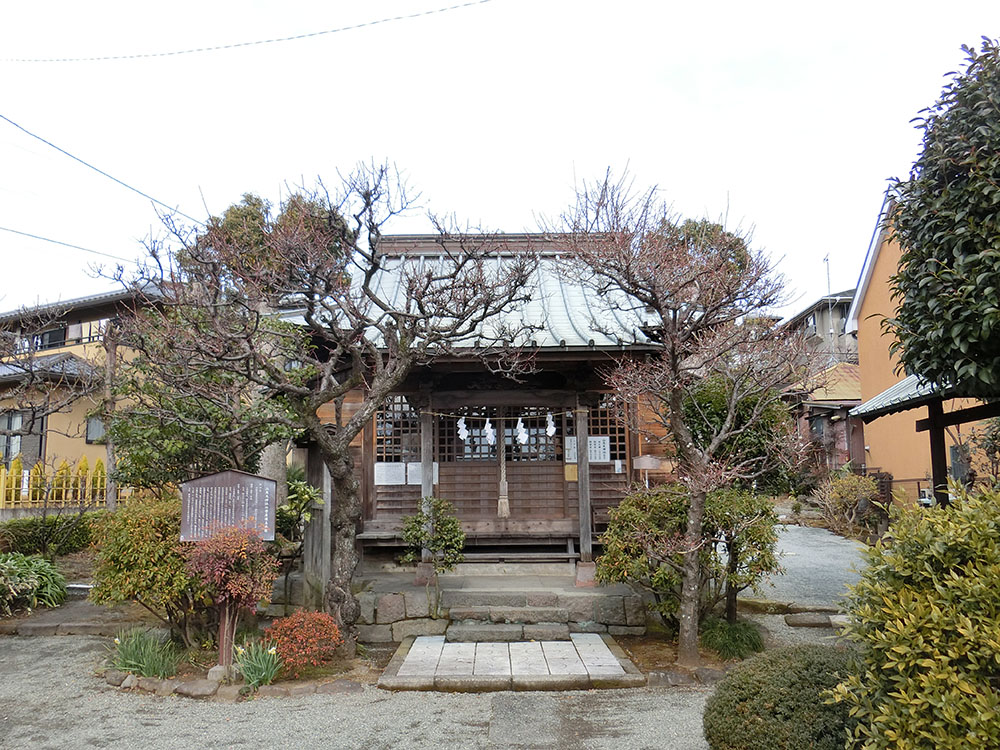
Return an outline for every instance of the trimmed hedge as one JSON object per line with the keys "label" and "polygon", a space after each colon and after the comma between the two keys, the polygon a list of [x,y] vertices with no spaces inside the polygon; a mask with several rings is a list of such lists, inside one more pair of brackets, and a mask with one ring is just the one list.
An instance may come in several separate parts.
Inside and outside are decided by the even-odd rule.
{"label": "trimmed hedge", "polygon": [[94,511],[83,514],[82,520],[77,514],[65,515],[30,516],[0,522],[0,551],[17,552],[27,555],[42,554],[52,557],[77,552],[89,546],[92,541],[92,528],[95,521],[104,515],[105,511]]}
{"label": "trimmed hedge", "polygon": [[760,654],[734,667],[719,684],[706,705],[703,721],[705,738],[713,750],[842,750],[853,722],[849,720],[847,706],[829,703],[825,693],[835,686],[848,670],[848,652],[832,646],[809,645],[778,649]]}

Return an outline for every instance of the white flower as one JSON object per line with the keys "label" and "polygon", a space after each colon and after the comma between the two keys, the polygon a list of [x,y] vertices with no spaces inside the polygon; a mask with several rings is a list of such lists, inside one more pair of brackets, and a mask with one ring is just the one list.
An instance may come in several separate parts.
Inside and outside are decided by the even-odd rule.
{"label": "white flower", "polygon": [[268,651],[269,654],[274,655],[276,654],[276,647],[272,646]]}
{"label": "white flower", "polygon": [[120,645],[120,639],[116,637],[115,639],[114,637],[114,642],[116,645]]}

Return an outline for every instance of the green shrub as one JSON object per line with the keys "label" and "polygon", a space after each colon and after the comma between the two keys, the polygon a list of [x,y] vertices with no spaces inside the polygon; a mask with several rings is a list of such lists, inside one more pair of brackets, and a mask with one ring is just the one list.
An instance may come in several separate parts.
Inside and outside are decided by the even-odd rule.
{"label": "green shrub", "polygon": [[823,695],[847,673],[848,654],[834,647],[813,645],[784,648],[760,654],[734,667],[718,685],[706,704],[703,720],[704,734],[712,750],[843,750],[849,730],[847,706],[829,704]]}
{"label": "green shrub", "polygon": [[81,514],[30,516],[0,522],[0,550],[18,552],[28,555],[41,554],[51,557],[77,552],[88,547],[92,541],[92,527],[104,514],[103,510]]}
{"label": "green shrub", "polygon": [[216,621],[211,600],[198,577],[189,572],[183,550],[185,545],[179,542],[180,524],[180,499],[173,497],[139,497],[131,499],[112,514],[108,514],[95,528],[95,538],[98,548],[91,599],[98,603],[111,605],[129,600],[136,601],[161,618],[189,646],[197,645],[204,633],[212,630]]}
{"label": "green shrub", "polygon": [[838,533],[848,535],[857,535],[861,530],[877,531],[888,516],[888,504],[880,498],[877,485],[873,478],[846,472],[832,475],[823,481],[814,492],[813,498],[829,528]]}
{"label": "green shrub", "polygon": [[731,624],[725,620],[709,616],[702,624],[700,638],[702,646],[715,651],[723,660],[744,659],[763,650],[764,646],[760,632],[754,624],[744,621],[740,621]]}
{"label": "green shrub", "polygon": [[15,552],[10,553],[0,553],[0,614],[9,615],[16,609],[23,607],[33,608],[39,605],[50,607],[57,607],[65,600],[67,592],[65,579],[49,561],[37,556],[29,556]]}
{"label": "green shrub", "polygon": [[139,676],[165,678],[175,674],[179,656],[177,649],[169,640],[163,640],[154,633],[141,627],[119,632],[110,651],[109,662],[112,667],[119,670],[133,673]]}
{"label": "green shrub", "polygon": [[917,508],[894,511],[892,538],[867,551],[867,565],[849,599],[849,637],[861,647],[856,666],[832,694],[860,719],[854,735],[864,750],[887,748],[1000,748],[1000,493],[994,490],[971,498],[952,486],[958,497],[952,507],[924,510]]}
{"label": "green shrub", "polygon": [[464,559],[463,551],[465,542],[465,536],[451,503],[445,499],[430,497],[423,500],[424,507],[415,515],[403,517],[402,538],[407,547],[407,553],[401,558],[402,562],[420,562],[422,549],[429,549],[436,572],[444,572],[452,569]]}
{"label": "green shrub", "polygon": [[[635,490],[610,511],[608,528],[601,538],[603,553],[597,560],[597,578],[603,582],[625,582],[639,585],[655,594],[657,611],[669,620],[675,619],[679,600],[684,552],[683,543],[689,498],[684,486],[674,484]],[[699,615],[704,618],[720,603],[729,585],[736,592],[748,588],[756,588],[768,574],[780,571],[776,554],[777,533],[775,526],[777,520],[771,501],[748,492],[727,489],[709,493],[706,502],[702,544],[699,553],[704,584]],[[736,561],[735,570],[731,570],[727,559],[731,553]]]}
{"label": "green shrub", "polygon": [[262,685],[271,684],[283,666],[282,660],[278,655],[276,645],[268,641],[250,640],[236,647],[234,661],[248,686],[255,689]]}

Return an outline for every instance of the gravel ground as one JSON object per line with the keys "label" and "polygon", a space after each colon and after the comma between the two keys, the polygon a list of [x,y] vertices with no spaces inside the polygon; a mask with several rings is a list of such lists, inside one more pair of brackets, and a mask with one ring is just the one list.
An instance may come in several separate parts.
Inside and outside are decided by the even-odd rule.
{"label": "gravel ground", "polygon": [[791,602],[808,606],[836,606],[847,592],[847,585],[855,583],[860,575],[855,571],[864,567],[860,551],[865,545],[836,535],[826,529],[790,525],[784,527],[779,536],[778,547],[781,556],[780,563],[787,573],[771,578],[773,586],[763,585],[761,596],[774,601]]}
{"label": "gravel ground", "polygon": [[242,746],[268,748],[435,748],[529,748],[705,750],[700,721],[708,689],[653,689],[538,693],[449,694],[408,692],[392,693],[367,686],[363,693],[263,699],[233,705],[119,692],[92,675],[104,660],[105,639],[85,636],[23,638],[11,636],[0,639],[0,748],[60,748],[230,748]]}

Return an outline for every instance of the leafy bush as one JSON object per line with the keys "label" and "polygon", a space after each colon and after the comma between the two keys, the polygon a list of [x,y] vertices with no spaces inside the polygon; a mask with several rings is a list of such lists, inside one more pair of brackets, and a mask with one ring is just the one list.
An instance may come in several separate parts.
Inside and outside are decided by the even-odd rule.
{"label": "leafy bush", "polygon": [[813,498],[829,528],[838,533],[848,535],[855,535],[863,529],[876,532],[888,518],[888,504],[879,497],[877,484],[873,478],[847,472],[830,476],[819,485],[814,493]]}
{"label": "leafy bush", "polygon": [[832,694],[860,720],[853,736],[864,750],[887,748],[1000,748],[1000,589],[1000,493],[994,490],[971,498],[952,486],[959,499],[949,508],[895,510],[891,540],[885,540],[866,552],[868,564],[849,599],[849,637],[861,647],[856,666]]}
{"label": "leafy bush", "polygon": [[141,628],[134,628],[119,632],[110,651],[109,662],[112,667],[119,670],[133,673],[140,676],[164,678],[175,674],[179,656],[177,650],[169,640],[163,640],[151,631]]}
{"label": "leafy bush", "polygon": [[0,553],[0,615],[10,615],[16,609],[23,607],[33,608],[39,605],[50,607],[58,606],[65,600],[67,591],[65,580],[50,562],[40,557],[14,553]]}
{"label": "leafy bush", "polygon": [[265,630],[265,636],[273,641],[278,654],[284,665],[284,671],[291,678],[297,678],[305,668],[312,666],[319,666],[332,660],[343,641],[340,631],[333,617],[325,613],[300,611],[286,617],[277,619],[272,625]]}
{"label": "leafy bush", "polygon": [[[608,528],[601,538],[604,552],[597,560],[597,578],[603,582],[627,582],[642,586],[655,594],[657,611],[670,620],[676,616],[682,579],[683,541],[689,498],[684,486],[674,484],[636,490],[610,511]],[[718,490],[707,495],[703,528],[703,543],[698,554],[702,568],[703,589],[699,615],[703,617],[710,613],[725,595],[728,587],[734,592],[758,586],[768,574],[778,572],[776,518],[773,507],[767,499],[738,490]],[[729,564],[730,554],[735,562],[734,567]]]}
{"label": "leafy bush", "polygon": [[402,562],[420,562],[422,549],[429,549],[436,572],[444,572],[452,569],[464,559],[463,551],[465,542],[465,536],[451,503],[445,499],[430,497],[423,500],[423,507],[416,515],[403,517],[402,538],[408,549],[405,555],[401,558]]}
{"label": "leafy bush", "polygon": [[703,720],[705,738],[713,750],[840,750],[845,747],[850,722],[846,706],[829,704],[823,696],[847,672],[848,654],[834,647],[813,645],[791,647],[767,652],[748,659],[729,671],[706,703]]}
{"label": "leafy bush", "polygon": [[234,660],[248,686],[255,689],[262,685],[267,685],[272,683],[283,665],[280,657],[277,653],[277,647],[269,641],[249,640],[236,647]]}
{"label": "leafy bush", "polygon": [[81,514],[51,515],[26,517],[0,522],[0,548],[6,551],[19,552],[27,555],[41,554],[53,557],[72,553],[84,549],[90,545],[92,540],[92,527],[104,514],[103,510]]}
{"label": "leafy bush", "polygon": [[179,497],[174,496],[161,497],[139,497],[131,499],[112,514],[107,514],[95,528],[95,538],[98,548],[91,599],[100,604],[115,604],[128,600],[136,601],[161,618],[189,646],[193,646],[215,623],[214,611],[204,585],[188,571],[187,564],[179,538],[181,514]]}
{"label": "leafy bush", "polygon": [[219,613],[220,628],[219,643],[220,665],[231,665],[237,620],[241,609],[251,607],[261,601],[269,599],[278,570],[278,561],[269,552],[256,530],[233,527],[226,527],[212,535],[209,539],[195,543],[184,550],[189,572],[198,577],[212,597]]}
{"label": "leafy bush", "polygon": [[760,632],[754,624],[744,621],[740,621],[731,624],[725,620],[709,616],[702,625],[700,639],[703,646],[714,651],[724,660],[739,659],[744,659],[753,654],[763,651],[764,646]]}

